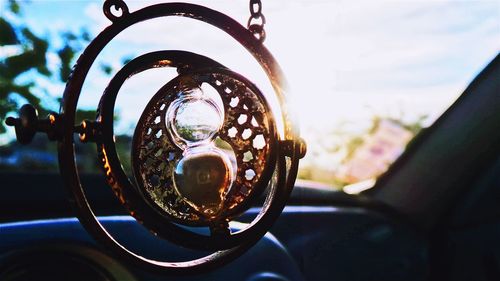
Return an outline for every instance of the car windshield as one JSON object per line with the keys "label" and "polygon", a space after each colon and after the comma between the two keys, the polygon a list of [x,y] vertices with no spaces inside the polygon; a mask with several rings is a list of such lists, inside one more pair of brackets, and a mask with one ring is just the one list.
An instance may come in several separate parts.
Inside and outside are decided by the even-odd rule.
{"label": "car windshield", "polygon": [[[308,143],[308,153],[300,164],[299,179],[352,193],[356,193],[371,186],[376,178],[384,173],[421,129],[429,126],[451,105],[480,70],[498,54],[500,45],[500,9],[497,1],[301,1],[265,1],[262,8],[266,18],[266,46],[281,64],[289,84],[288,101],[296,120],[300,123],[301,135]],[[22,146],[16,143],[14,129],[4,125],[6,116],[15,116],[18,108],[25,103],[32,103],[38,107],[41,114],[57,110],[71,66],[88,42],[110,23],[102,14],[102,1],[4,1],[0,9],[0,164],[2,171],[56,172],[57,166],[56,145],[43,136],[37,136],[31,146]],[[78,121],[95,118],[95,112],[99,99],[110,80],[122,66],[135,57],[155,50],[174,49],[191,51],[213,57],[230,68],[264,85],[261,91],[273,93],[269,82],[254,61],[234,40],[212,28],[188,19],[158,19],[134,27],[118,36],[95,63],[84,86],[79,104]],[[156,69],[139,74],[125,83],[117,102],[115,121],[116,142],[123,165],[130,165],[130,146],[135,127],[148,101],[167,80],[176,75],[170,69]],[[248,5],[240,1],[220,0],[216,1],[192,1],[228,13],[244,26],[248,18]],[[99,173],[94,146],[77,144],[77,162],[81,172]],[[129,9],[133,12],[155,1],[129,1]],[[277,102],[269,97],[274,108]]]}

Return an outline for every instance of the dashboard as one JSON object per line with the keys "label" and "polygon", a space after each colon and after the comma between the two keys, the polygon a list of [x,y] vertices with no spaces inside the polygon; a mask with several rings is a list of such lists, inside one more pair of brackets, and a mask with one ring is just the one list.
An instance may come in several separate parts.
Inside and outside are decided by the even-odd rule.
{"label": "dashboard", "polygon": [[[211,271],[195,272],[182,276],[143,268],[133,264],[107,250],[87,233],[75,217],[67,198],[61,175],[48,173],[0,172],[1,193],[0,201],[0,280],[36,280],[42,276],[54,280],[333,280],[500,280],[500,249],[497,238],[500,234],[498,205],[500,177],[500,144],[498,131],[500,98],[498,99],[500,61],[497,57],[478,77],[450,110],[412,142],[405,153],[369,192],[354,196],[300,182],[296,183],[287,205],[270,230],[247,252],[238,258]],[[82,175],[81,181],[89,187],[87,196],[95,208],[95,212],[108,231],[129,248],[147,257],[190,260],[204,254],[180,247],[155,237],[127,214],[101,175]],[[256,216],[263,201],[261,197],[230,227],[240,230]],[[470,108],[476,109],[475,114],[470,116]],[[200,233],[207,229],[197,228]],[[457,158],[462,165],[456,165]]]}
{"label": "dashboard", "polygon": [[[340,193],[298,184],[287,206],[271,230],[251,249],[236,260],[213,271],[196,273],[186,276],[174,276],[147,270],[127,263],[101,247],[84,229],[76,218],[71,217],[71,211],[64,197],[64,191],[58,175],[30,175],[2,174],[2,180],[11,187],[16,183],[19,188],[12,188],[10,199],[3,196],[1,200],[3,218],[0,227],[0,250],[2,254],[0,280],[32,280],[31,277],[49,273],[54,275],[53,280],[280,280],[423,280],[427,272],[428,257],[426,240],[413,229],[382,209],[362,207],[369,205],[360,198],[347,198]],[[150,258],[165,259],[190,260],[199,256],[201,252],[188,250],[155,237],[130,216],[126,216],[103,181],[92,175],[81,180],[93,185],[91,200],[96,200],[96,213],[105,215],[98,217],[109,232],[130,249]],[[242,223],[230,224],[234,228],[239,228],[253,219],[258,212],[258,206],[250,209],[238,220]],[[16,279],[11,276],[18,276],[26,279]],[[297,205],[305,202],[309,204]]]}

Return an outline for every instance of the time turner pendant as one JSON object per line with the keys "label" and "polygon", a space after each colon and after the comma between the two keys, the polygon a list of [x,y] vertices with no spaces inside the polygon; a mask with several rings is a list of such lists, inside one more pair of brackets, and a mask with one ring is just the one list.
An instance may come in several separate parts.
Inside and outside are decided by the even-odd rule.
{"label": "time turner pendant", "polygon": [[[214,267],[235,258],[253,245],[266,233],[283,209],[294,184],[300,159],[305,153],[305,145],[291,121],[286,107],[283,76],[278,64],[263,44],[266,35],[264,29],[265,20],[260,1],[250,0],[251,15],[246,28],[228,16],[205,7],[186,3],[168,3],[153,5],[131,13],[123,0],[106,0],[103,6],[104,14],[112,23],[91,42],[78,60],[66,85],[59,114],[53,113],[47,119],[39,120],[35,110],[29,106],[23,106],[18,119],[10,118],[7,123],[15,126],[19,142],[28,143],[37,131],[46,132],[50,138],[59,142],[59,159],[61,173],[71,193],[71,200],[77,207],[78,217],[87,230],[100,242],[128,261],[158,269],[176,272]],[[192,18],[212,25],[231,36],[251,53],[268,77],[280,104],[281,116],[274,115],[264,95],[257,86],[240,74],[205,56],[181,50],[161,50],[141,55],[133,59],[115,74],[104,91],[100,100],[96,120],[86,120],[75,126],[75,114],[87,73],[103,49],[113,38],[132,25],[155,18],[172,16]],[[196,260],[181,262],[172,262],[151,260],[129,250],[113,238],[100,224],[87,200],[75,162],[74,133],[80,134],[80,141],[96,144],[105,178],[120,202],[135,219],[156,235],[185,247],[214,253]],[[115,147],[113,125],[115,103],[121,87],[127,79],[147,69],[173,67],[179,74],[160,88],[146,106],[135,129],[132,146],[133,178],[129,178],[123,169]],[[265,199],[260,212],[250,224],[240,229],[230,228],[229,223],[250,207],[263,195]],[[184,226],[206,227],[208,234],[190,229]],[[226,150],[219,149],[215,141],[223,141],[228,145]],[[277,128],[277,119],[282,119],[283,128]],[[206,89],[218,94],[209,95]]]}

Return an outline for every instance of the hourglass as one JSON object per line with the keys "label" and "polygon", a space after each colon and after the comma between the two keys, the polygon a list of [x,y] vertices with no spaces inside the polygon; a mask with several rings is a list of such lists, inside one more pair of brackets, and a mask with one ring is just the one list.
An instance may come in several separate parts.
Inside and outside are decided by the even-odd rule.
{"label": "hourglass", "polygon": [[222,209],[224,199],[233,181],[233,170],[231,162],[226,154],[215,146],[215,137],[224,120],[222,111],[213,99],[206,95],[191,77],[180,79],[179,91],[176,99],[170,104],[166,114],[166,125],[169,135],[184,152],[175,165],[173,179],[175,190],[180,197],[202,216],[215,219]]}
{"label": "hourglass", "polygon": [[[249,21],[248,29],[226,15],[202,6],[183,3],[169,3],[157,4],[131,13],[122,0],[107,0],[103,7],[104,14],[113,22],[92,41],[82,54],[68,79],[62,100],[60,113],[51,113],[47,119],[39,119],[33,106],[22,106],[19,118],[10,118],[5,122],[15,127],[18,140],[23,143],[29,143],[36,132],[46,132],[50,139],[58,141],[59,159],[61,174],[77,211],[76,215],[90,234],[103,245],[125,260],[155,270],[190,273],[219,266],[237,257],[254,245],[265,235],[284,208],[295,182],[299,159],[305,155],[306,147],[290,117],[286,107],[284,79],[279,65],[262,43],[266,35],[262,27]],[[229,35],[249,51],[267,76],[279,104],[280,114],[274,115],[266,98],[259,88],[242,75],[203,55],[181,50],[159,50],[143,54],[131,60],[113,76],[100,98],[96,118],[76,124],[76,112],[88,72],[101,52],[113,38],[132,25],[159,17],[185,17],[211,24]],[[85,143],[94,143],[105,180],[127,212],[153,234],[178,245],[203,252],[202,257],[186,261],[168,261],[151,259],[135,252],[115,239],[100,222],[87,199],[86,186],[81,182],[75,160],[74,133]],[[164,84],[150,99],[137,123],[132,140],[131,154],[133,175],[125,172],[116,149],[114,130],[115,104],[121,88],[127,79],[146,70],[163,67],[176,69],[178,75]],[[253,205],[260,210],[250,223],[234,227],[230,224]],[[121,10],[121,15],[113,15],[113,10]],[[251,13],[257,18],[261,17],[257,10]]]}
{"label": "hourglass", "polygon": [[[247,208],[244,203],[250,198],[258,196],[266,187],[271,177],[276,161],[275,143],[276,135],[275,124],[271,110],[264,97],[257,87],[241,76],[225,68],[216,67],[189,71],[180,75],[168,83],[157,92],[146,107],[136,127],[133,143],[133,165],[140,191],[153,208],[160,213],[184,224],[212,226],[227,222],[234,216]],[[224,150],[217,147],[221,143],[225,143]]]}

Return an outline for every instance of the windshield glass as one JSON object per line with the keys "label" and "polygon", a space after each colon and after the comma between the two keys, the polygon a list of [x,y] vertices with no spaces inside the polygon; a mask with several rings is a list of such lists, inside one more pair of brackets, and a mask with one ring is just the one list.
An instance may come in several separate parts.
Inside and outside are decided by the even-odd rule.
{"label": "windshield glass", "polygon": [[[299,178],[354,193],[370,186],[404,150],[408,142],[422,129],[432,124],[456,99],[480,70],[498,54],[500,45],[500,10],[497,1],[263,1],[263,11],[266,17],[266,46],[280,62],[290,86],[289,101],[308,146],[308,154],[300,163]],[[15,116],[18,107],[27,102],[37,106],[42,116],[50,111],[58,111],[59,103],[70,68],[89,41],[110,23],[102,13],[102,1],[8,1],[1,4],[0,17],[0,120],[3,124],[6,116]],[[233,40],[213,28],[185,19],[160,19],[139,25],[121,34],[107,47],[92,68],[83,90],[77,120],[93,119],[100,96],[115,73],[126,63],[135,57],[148,52],[167,49],[187,50],[215,58],[230,68],[265,86],[261,90],[272,95],[269,83],[256,62]],[[156,70],[138,75],[126,83],[117,101],[115,131],[119,152],[125,166],[130,165],[130,142],[136,123],[148,101],[165,82],[164,77],[175,75],[171,70]],[[30,146],[21,146],[14,141],[14,129],[0,125],[0,166],[3,171],[55,171],[57,167],[56,145],[40,134]],[[244,26],[248,18],[248,4],[238,1],[192,1],[229,14]],[[98,173],[94,147],[77,143],[78,164],[81,172]],[[153,1],[127,1],[131,12],[146,6]]]}

